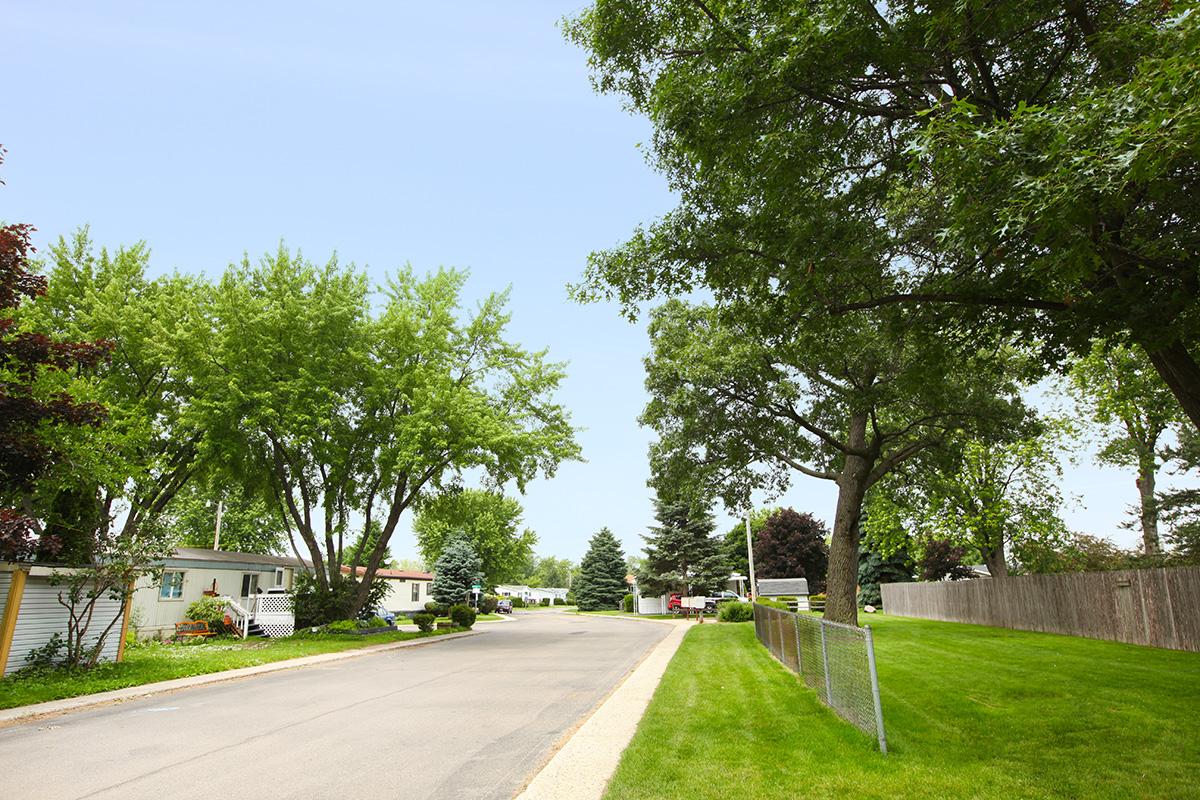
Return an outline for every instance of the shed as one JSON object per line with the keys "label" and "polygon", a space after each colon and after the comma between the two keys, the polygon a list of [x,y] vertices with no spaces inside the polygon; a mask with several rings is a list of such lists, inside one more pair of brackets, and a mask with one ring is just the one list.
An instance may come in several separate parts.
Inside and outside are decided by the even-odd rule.
{"label": "shed", "polygon": [[774,599],[786,597],[795,597],[795,610],[809,611],[808,586],[806,578],[762,578],[757,580],[758,596]]}
{"label": "shed", "polygon": [[[43,646],[57,633],[66,639],[69,613],[58,601],[62,587],[51,584],[52,575],[71,571],[69,569],[21,562],[0,563],[0,635],[0,676],[14,672],[23,667],[30,651]],[[111,620],[117,619],[104,641],[100,658],[109,661],[122,659],[128,619],[127,610],[120,601],[105,596],[97,599],[92,623],[84,640],[94,645]]]}

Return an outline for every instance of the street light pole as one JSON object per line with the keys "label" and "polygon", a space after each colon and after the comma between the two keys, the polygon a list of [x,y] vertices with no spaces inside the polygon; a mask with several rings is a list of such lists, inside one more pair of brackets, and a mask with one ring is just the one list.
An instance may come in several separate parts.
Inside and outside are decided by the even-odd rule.
{"label": "street light pole", "polygon": [[753,603],[757,596],[757,592],[755,570],[752,538],[751,519],[751,512],[748,507],[746,515],[746,538],[750,579],[750,584],[749,599]]}

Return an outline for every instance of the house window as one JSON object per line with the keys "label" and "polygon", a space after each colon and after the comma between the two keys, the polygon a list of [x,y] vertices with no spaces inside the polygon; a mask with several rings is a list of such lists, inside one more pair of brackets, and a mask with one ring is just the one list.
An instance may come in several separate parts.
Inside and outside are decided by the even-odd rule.
{"label": "house window", "polygon": [[285,575],[284,568],[278,566],[275,570],[275,574],[274,587],[281,587],[285,585]]}
{"label": "house window", "polygon": [[250,597],[258,593],[258,581],[259,577],[258,573],[245,573],[243,576],[241,597]]}
{"label": "house window", "polygon": [[411,596],[412,601],[418,601],[420,597],[420,582],[414,581],[412,585],[412,589]]}
{"label": "house window", "polygon": [[162,583],[160,589],[160,600],[170,600],[181,599],[183,586],[184,572],[180,571],[167,571],[163,573]]}

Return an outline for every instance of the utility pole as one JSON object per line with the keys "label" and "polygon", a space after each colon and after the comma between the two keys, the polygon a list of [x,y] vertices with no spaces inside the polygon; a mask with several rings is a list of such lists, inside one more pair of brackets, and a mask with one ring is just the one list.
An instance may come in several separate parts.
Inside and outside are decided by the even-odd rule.
{"label": "utility pole", "polygon": [[213,549],[214,551],[219,550],[220,537],[223,511],[223,500],[219,500],[216,513],[216,522]]}
{"label": "utility pole", "polygon": [[751,602],[755,601],[757,593],[752,537],[751,520],[751,512],[749,507],[746,514],[746,538],[750,579],[750,585],[749,598]]}

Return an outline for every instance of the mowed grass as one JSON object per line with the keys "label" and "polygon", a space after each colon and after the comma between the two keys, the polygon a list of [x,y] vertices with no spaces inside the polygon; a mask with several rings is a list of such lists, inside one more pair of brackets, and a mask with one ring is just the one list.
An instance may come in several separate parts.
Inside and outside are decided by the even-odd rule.
{"label": "mowed grass", "polygon": [[706,625],[691,629],[668,669],[605,795],[608,800],[739,797],[767,800],[857,798],[1200,798],[1200,655],[1078,638],[901,618],[872,616],[889,755],[878,754],[874,740],[833,715],[790,671],[772,659],[755,638],[752,623]]}
{"label": "mowed grass", "polygon": [[0,708],[7,708],[245,667],[305,656],[355,649],[378,644],[455,633],[454,628],[430,632],[390,632],[361,636],[326,634],[273,639],[216,639],[184,643],[149,643],[125,650],[125,660],[120,663],[103,663],[85,674],[56,671],[28,677],[6,677],[0,680]]}

